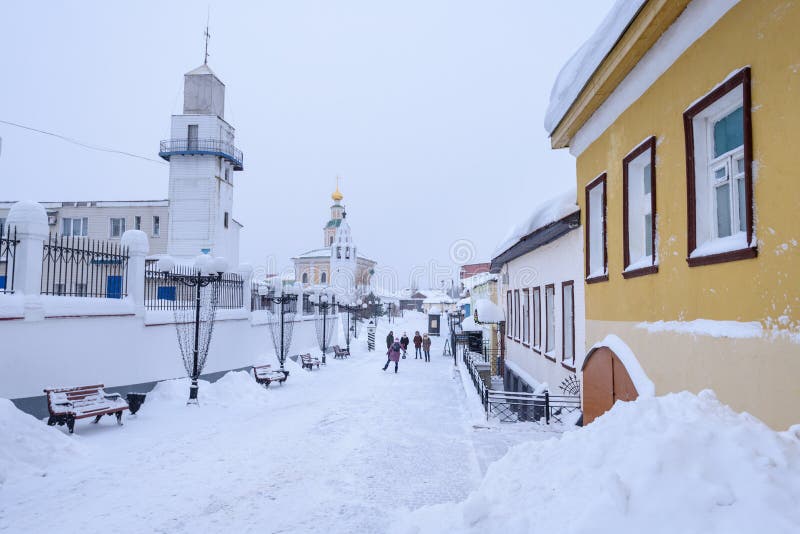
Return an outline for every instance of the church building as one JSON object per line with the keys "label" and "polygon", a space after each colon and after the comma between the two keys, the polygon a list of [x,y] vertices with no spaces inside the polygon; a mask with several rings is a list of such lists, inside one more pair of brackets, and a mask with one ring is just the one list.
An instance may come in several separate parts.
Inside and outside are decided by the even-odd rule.
{"label": "church building", "polygon": [[323,229],[323,248],[314,249],[292,258],[296,280],[305,284],[330,286],[341,295],[357,293],[369,286],[376,262],[358,253],[358,249],[353,240],[350,226],[347,221],[345,208],[341,203],[343,196],[338,187],[331,197],[335,203],[331,206],[331,217]]}

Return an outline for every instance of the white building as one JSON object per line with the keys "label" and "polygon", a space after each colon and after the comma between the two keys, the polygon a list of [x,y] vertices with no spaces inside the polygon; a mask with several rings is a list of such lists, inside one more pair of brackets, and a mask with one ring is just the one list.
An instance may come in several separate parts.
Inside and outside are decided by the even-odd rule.
{"label": "white building", "polygon": [[[161,141],[159,155],[170,163],[168,200],[42,202],[47,214],[50,233],[73,237],[118,241],[126,230],[135,229],[144,231],[150,239],[150,255],[169,254],[178,257],[194,257],[204,251],[216,256],[224,256],[232,266],[239,264],[239,232],[243,225],[233,219],[233,173],[243,169],[243,155],[234,145],[234,128],[224,120],[224,85],[205,63],[184,76],[184,114],[172,116],[171,139]],[[4,227],[6,216],[14,202],[0,202],[0,228]]]}
{"label": "white building", "polygon": [[577,193],[573,190],[544,204],[514,230],[497,250],[492,261],[492,272],[499,273],[499,296],[504,302],[506,321],[506,350],[504,383],[507,390],[517,391],[542,392],[547,389],[553,394],[564,394],[558,388],[565,379],[576,373],[585,350],[583,260],[579,209],[575,202]]}

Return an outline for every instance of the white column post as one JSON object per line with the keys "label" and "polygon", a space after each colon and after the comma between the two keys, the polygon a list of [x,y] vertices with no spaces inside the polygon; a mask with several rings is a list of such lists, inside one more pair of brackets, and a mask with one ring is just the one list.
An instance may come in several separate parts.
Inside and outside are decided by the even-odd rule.
{"label": "white column post", "polygon": [[16,235],[19,242],[16,247],[15,258],[15,273],[14,286],[15,292],[24,295],[24,314],[26,320],[44,320],[44,310],[41,297],[41,284],[44,240],[48,238],[49,231],[46,211],[41,204],[31,201],[19,201],[12,206],[7,217],[7,225],[16,228]]}
{"label": "white column post", "polygon": [[253,273],[253,268],[251,264],[247,263],[243,263],[238,266],[235,272],[242,278],[243,284],[243,306],[248,312],[252,312],[252,302],[251,297]]}
{"label": "white column post", "polygon": [[149,241],[145,232],[138,230],[129,230],[123,233],[121,240],[121,246],[127,248],[128,253],[127,284],[128,297],[133,301],[136,316],[143,317],[145,313],[145,259],[149,251]]}

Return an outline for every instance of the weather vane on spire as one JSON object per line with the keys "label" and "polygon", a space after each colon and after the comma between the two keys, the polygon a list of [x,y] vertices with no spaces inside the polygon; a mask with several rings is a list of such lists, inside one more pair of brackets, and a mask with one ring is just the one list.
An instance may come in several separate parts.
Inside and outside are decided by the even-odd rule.
{"label": "weather vane on spire", "polygon": [[207,18],[207,23],[204,34],[205,41],[204,62],[207,66],[207,61],[209,56],[208,49],[208,43],[211,36],[209,32],[210,10],[210,6]]}

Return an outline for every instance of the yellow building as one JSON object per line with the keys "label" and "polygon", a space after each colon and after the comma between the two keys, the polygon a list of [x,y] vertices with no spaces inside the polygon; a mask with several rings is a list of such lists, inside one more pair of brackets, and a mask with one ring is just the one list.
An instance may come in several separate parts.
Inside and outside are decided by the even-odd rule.
{"label": "yellow building", "polygon": [[[324,247],[311,250],[292,258],[296,280],[308,285],[330,285],[340,271],[349,270],[353,273],[343,277],[355,292],[364,292],[369,285],[377,263],[361,254],[356,246],[352,242],[349,225],[346,220],[346,209],[341,203],[343,196],[337,185],[336,191],[330,196],[335,203],[331,206],[331,216],[323,229]],[[342,238],[343,242],[340,246],[338,238]]]}
{"label": "yellow building", "polygon": [[574,156],[585,241],[587,355],[582,365],[586,423],[602,413],[617,399],[631,399],[639,395],[709,388],[736,410],[750,412],[777,429],[800,422],[800,188],[797,151],[800,132],[800,3],[781,0],[641,0],[624,3],[559,74],[546,120],[553,148],[568,147]]}

